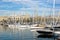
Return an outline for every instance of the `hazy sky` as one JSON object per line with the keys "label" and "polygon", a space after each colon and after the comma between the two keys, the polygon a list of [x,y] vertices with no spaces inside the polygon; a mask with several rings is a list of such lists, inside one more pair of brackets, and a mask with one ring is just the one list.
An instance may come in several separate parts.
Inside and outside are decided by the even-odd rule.
{"label": "hazy sky", "polygon": [[[31,15],[37,13],[40,15],[42,15],[44,12],[44,15],[49,15],[53,13],[53,6],[54,0],[0,0],[0,16],[7,15],[13,15],[15,13],[17,15],[29,13]],[[57,15],[60,11],[60,0],[55,0],[55,15]]]}

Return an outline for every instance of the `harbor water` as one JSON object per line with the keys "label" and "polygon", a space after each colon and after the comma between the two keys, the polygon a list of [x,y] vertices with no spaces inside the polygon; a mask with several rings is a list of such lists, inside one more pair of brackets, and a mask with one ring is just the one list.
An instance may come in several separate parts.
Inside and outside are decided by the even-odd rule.
{"label": "harbor water", "polygon": [[20,29],[15,28],[11,28],[3,26],[0,26],[0,40],[54,40],[53,36],[52,38],[44,37],[40,37],[38,33],[35,31],[30,31],[32,30],[25,28],[27,29],[22,29],[18,28]]}

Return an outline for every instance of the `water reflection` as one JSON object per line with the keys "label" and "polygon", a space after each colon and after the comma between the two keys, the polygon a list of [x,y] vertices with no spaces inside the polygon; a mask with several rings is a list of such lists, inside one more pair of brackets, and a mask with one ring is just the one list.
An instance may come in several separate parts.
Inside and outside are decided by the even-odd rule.
{"label": "water reflection", "polygon": [[37,38],[53,38],[53,36],[42,35],[38,35]]}
{"label": "water reflection", "polygon": [[[37,32],[33,32],[28,29],[23,29],[11,28],[3,26],[0,26],[0,40],[48,40],[49,38],[46,39],[45,37],[45,39],[40,37],[40,34],[39,36]],[[53,40],[53,38],[50,38],[50,40]]]}

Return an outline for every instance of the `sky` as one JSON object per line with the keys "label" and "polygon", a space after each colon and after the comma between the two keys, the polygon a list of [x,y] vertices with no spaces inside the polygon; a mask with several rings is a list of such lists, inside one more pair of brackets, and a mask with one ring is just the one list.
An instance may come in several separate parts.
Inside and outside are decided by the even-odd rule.
{"label": "sky", "polygon": [[[4,16],[8,15],[8,16],[16,14],[14,15],[20,15],[29,13],[31,15],[36,15],[37,12],[39,14],[37,15],[43,16],[53,15],[53,11],[54,9],[55,13],[54,15],[58,15],[60,12],[60,0],[55,0],[55,3],[54,0],[0,0],[0,16]],[[55,4],[54,6],[52,5]],[[54,7],[54,8],[53,9],[53,7]],[[45,15],[43,15],[43,14],[44,14]]]}

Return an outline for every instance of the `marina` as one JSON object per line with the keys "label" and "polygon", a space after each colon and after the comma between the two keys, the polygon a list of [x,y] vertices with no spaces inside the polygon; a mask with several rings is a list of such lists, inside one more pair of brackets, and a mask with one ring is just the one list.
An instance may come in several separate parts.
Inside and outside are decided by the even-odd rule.
{"label": "marina", "polygon": [[[12,20],[9,20],[12,21],[12,23],[8,21],[6,22],[3,21],[0,23],[0,26],[2,26],[1,29],[3,33],[3,30],[5,30],[4,32],[6,32],[7,31],[7,28],[10,31],[10,30],[14,32],[11,33],[11,36],[12,36],[12,33],[14,33],[16,29],[16,32],[19,34],[16,34],[16,37],[17,37],[16,40],[18,39],[19,40],[21,39],[22,40],[26,39],[27,40],[29,39],[29,40],[34,40],[34,39],[37,40],[37,39],[40,40],[40,38],[43,38],[41,40],[43,39],[44,40],[44,38],[48,38],[47,40],[50,38],[51,40],[55,40],[56,39],[59,40],[60,30],[59,29],[60,29],[60,25],[57,24],[58,22],[54,23],[54,24],[51,23],[51,24],[47,24],[47,22],[43,21],[43,23],[41,24],[37,22],[37,23],[33,23],[32,21],[30,24],[25,22],[21,22],[20,21],[17,23],[15,19],[13,19],[13,21]],[[31,36],[28,36],[27,38],[25,38],[26,35],[25,35],[25,33],[29,35],[30,34]],[[28,31],[28,33],[24,32],[25,30]],[[10,33],[8,32],[8,35],[10,36]],[[5,40],[4,38],[1,38]],[[5,34],[3,36],[4,37]],[[19,36],[17,36],[17,35],[19,35]],[[21,38],[19,38],[21,36]],[[15,37],[13,37],[14,39]],[[11,40],[13,40],[12,38]],[[34,21],[34,20],[31,20]],[[30,38],[33,37],[33,38]],[[56,21],[58,21],[56,20]],[[13,22],[13,21],[15,21]],[[3,30],[2,29],[3,28]],[[20,32],[22,32],[20,33]],[[13,35],[14,36],[14,34]],[[28,37],[30,37],[28,38]],[[14,17],[15,18],[15,17]],[[32,19],[33,19],[33,18]],[[52,25],[51,25],[52,24]],[[32,34],[31,34],[32,33]],[[7,35],[6,35],[7,36]],[[2,37],[2,36],[1,36]],[[10,38],[10,37],[9,37]],[[15,39],[14,40],[15,40]]]}
{"label": "marina", "polygon": [[60,0],[1,0],[0,3],[0,40],[60,40]]}

